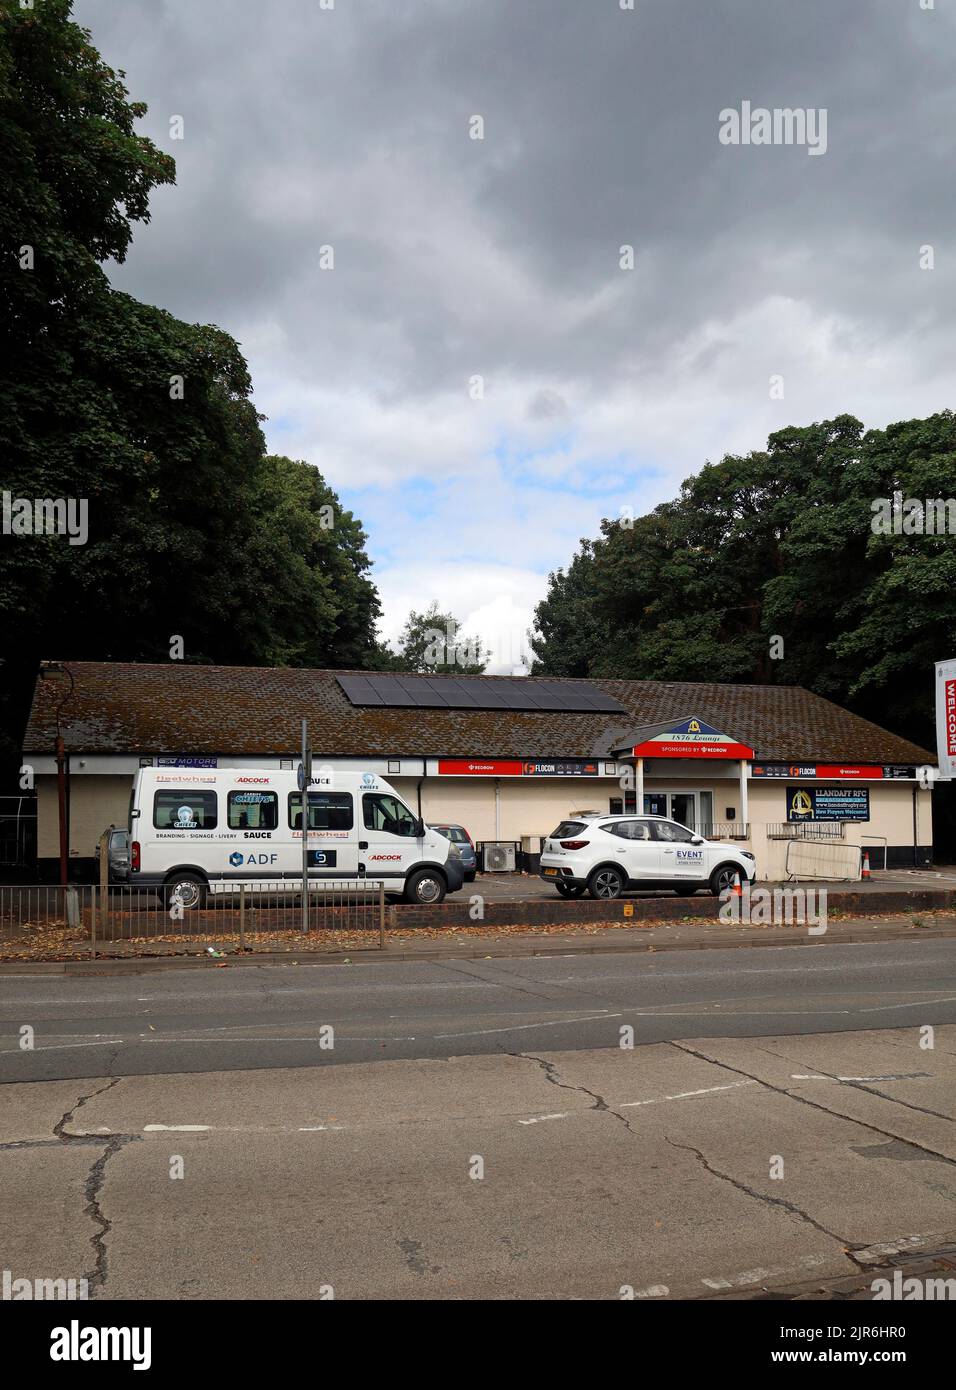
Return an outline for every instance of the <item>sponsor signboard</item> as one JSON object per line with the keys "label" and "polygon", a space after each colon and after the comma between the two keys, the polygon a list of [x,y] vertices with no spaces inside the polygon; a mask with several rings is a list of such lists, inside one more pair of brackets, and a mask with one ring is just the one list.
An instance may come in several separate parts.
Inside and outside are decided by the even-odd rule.
{"label": "sponsor signboard", "polygon": [[937,746],[940,777],[948,779],[956,777],[956,659],[936,663],[936,712]]}
{"label": "sponsor signboard", "polygon": [[575,759],[547,760],[460,759],[439,760],[438,769],[440,775],[467,776],[543,777],[589,776],[600,776],[600,766],[597,760]]}
{"label": "sponsor signboard", "polygon": [[646,758],[749,759],[755,755],[753,749],[698,719],[686,720],[670,729],[656,735],[632,748],[632,756]]}
{"label": "sponsor signboard", "polygon": [[822,821],[869,821],[869,787],[802,787],[790,785],[786,789],[787,821],[792,823]]}
{"label": "sponsor signboard", "polygon": [[812,764],[753,763],[751,774],[754,778],[813,778],[849,780],[880,780],[888,777],[913,776],[916,771],[911,768],[890,768],[874,765]]}

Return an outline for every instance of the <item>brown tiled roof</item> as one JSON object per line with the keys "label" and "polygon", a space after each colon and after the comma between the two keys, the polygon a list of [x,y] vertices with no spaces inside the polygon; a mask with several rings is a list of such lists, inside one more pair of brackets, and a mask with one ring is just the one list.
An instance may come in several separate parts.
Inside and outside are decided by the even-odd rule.
{"label": "brown tiled roof", "polygon": [[[316,756],[591,757],[606,754],[633,728],[696,716],[756,750],[758,759],[905,764],[935,762],[935,755],[799,687],[614,680],[596,680],[591,683],[620,701],[627,714],[353,708],[339,687],[335,671],[194,665],[69,662],[76,690],[62,713],[63,735],[71,753],[294,755],[300,744],[300,720],[307,717]],[[51,752],[55,732],[54,709],[66,686],[62,677],[38,681],[24,743],[25,753]]]}

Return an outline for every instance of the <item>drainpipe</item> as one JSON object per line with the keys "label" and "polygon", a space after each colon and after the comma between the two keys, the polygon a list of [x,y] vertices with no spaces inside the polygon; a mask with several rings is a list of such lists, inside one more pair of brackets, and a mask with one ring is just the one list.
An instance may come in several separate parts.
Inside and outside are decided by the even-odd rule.
{"label": "drainpipe", "polygon": [[739,763],[741,818],[745,828],[749,822],[748,781],[748,775],[749,765],[747,760],[741,759]]}
{"label": "drainpipe", "polygon": [[58,732],[55,739],[55,756],[57,771],[58,810],[59,830],[59,852],[60,884],[65,887],[68,882],[68,839],[66,793],[66,758],[64,740]]}
{"label": "drainpipe", "polygon": [[[917,784],[914,783],[912,791],[913,819],[913,864],[914,868],[918,867],[918,791]],[[888,867],[886,860],[888,856],[885,851],[884,870]]]}
{"label": "drainpipe", "polygon": [[644,761],[643,757],[638,757],[636,761],[635,814],[639,815],[644,815]]}
{"label": "drainpipe", "polygon": [[423,782],[427,776],[427,760],[422,757],[422,776],[418,781],[416,790],[417,796],[417,805],[419,820],[423,820],[422,799],[422,786]]}
{"label": "drainpipe", "polygon": [[500,840],[500,779],[496,778],[495,781],[495,841]]}

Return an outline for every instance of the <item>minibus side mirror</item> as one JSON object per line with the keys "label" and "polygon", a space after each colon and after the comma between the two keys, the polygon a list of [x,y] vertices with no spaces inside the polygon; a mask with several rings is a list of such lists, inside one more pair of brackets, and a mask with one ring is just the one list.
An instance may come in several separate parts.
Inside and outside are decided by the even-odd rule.
{"label": "minibus side mirror", "polygon": [[415,830],[415,837],[420,838],[424,837],[426,829],[425,824],[423,819],[419,818],[416,823]]}

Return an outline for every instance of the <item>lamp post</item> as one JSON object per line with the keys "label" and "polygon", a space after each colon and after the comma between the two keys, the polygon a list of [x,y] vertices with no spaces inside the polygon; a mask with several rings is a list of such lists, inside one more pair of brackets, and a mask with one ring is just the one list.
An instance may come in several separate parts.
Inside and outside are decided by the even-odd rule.
{"label": "lamp post", "polygon": [[60,724],[62,711],[65,705],[73,696],[75,685],[73,675],[69,668],[60,663],[50,662],[40,666],[40,679],[48,679],[55,676],[64,675],[69,679],[69,689],[55,707],[56,730],[54,747],[57,770],[59,833],[60,882],[64,888],[68,882],[68,843],[66,777],[66,752]]}

